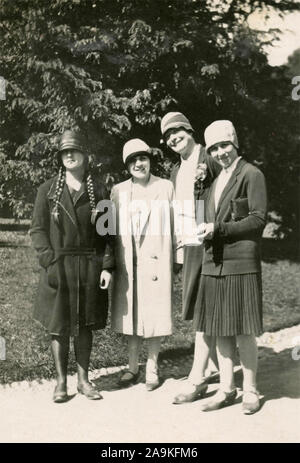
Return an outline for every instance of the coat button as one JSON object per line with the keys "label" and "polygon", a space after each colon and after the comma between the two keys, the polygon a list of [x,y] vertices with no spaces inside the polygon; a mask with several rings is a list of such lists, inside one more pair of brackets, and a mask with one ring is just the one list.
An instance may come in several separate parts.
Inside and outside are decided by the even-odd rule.
{"label": "coat button", "polygon": [[155,275],[153,275],[152,279],[153,281],[157,281],[158,279],[159,278]]}
{"label": "coat button", "polygon": [[157,259],[157,255],[153,254],[151,256],[152,259]]}

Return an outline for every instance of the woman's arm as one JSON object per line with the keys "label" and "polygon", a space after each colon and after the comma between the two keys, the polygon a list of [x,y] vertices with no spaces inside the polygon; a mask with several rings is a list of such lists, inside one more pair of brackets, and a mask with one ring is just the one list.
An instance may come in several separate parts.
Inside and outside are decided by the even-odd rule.
{"label": "woman's arm", "polygon": [[266,224],[267,206],[267,194],[265,180],[263,173],[260,170],[256,169],[252,171],[249,171],[248,176],[247,189],[247,193],[249,212],[248,216],[236,222],[232,221],[228,222],[216,222],[214,232],[221,237],[231,237],[235,238],[242,237],[250,233],[262,233]]}
{"label": "woman's arm", "polygon": [[[103,238],[104,238],[106,243],[105,248],[105,250],[103,260],[102,269],[111,272],[114,270],[115,264],[114,246],[115,242],[115,235],[109,233],[102,237]],[[107,189],[103,186],[102,187],[102,196],[104,200],[108,200],[111,203]],[[112,225],[108,227],[108,229],[114,231],[115,229],[115,224],[109,224]],[[113,211],[111,211],[112,213],[110,217],[110,220],[115,220],[115,215],[114,217]]]}
{"label": "woman's arm", "polygon": [[54,252],[50,240],[50,214],[49,205],[47,197],[47,190],[43,184],[38,189],[37,195],[34,207],[33,216],[31,226],[29,233],[31,237],[33,245],[38,254],[39,264],[45,268],[49,266],[54,259]]}
{"label": "woman's arm", "polygon": [[267,207],[267,196],[265,180],[263,173],[260,170],[256,169],[248,172],[246,181],[247,183],[247,195],[249,211],[248,216],[236,222],[232,221],[228,222],[220,221],[216,221],[215,223],[203,224],[199,227],[199,237],[203,239],[210,239],[214,237],[227,238],[242,238],[253,233],[257,235],[262,233],[266,223]]}

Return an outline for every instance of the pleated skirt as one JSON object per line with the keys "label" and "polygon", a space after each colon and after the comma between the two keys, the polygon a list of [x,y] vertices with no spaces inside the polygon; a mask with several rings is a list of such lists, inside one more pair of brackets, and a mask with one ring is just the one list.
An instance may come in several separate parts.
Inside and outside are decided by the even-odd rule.
{"label": "pleated skirt", "polygon": [[257,336],[263,333],[262,310],[262,282],[260,273],[254,273],[252,274],[246,274],[219,276],[215,276],[201,275],[200,283],[197,296],[193,321],[193,325],[196,331],[200,331],[212,336],[234,336],[243,334],[248,335],[253,334]]}

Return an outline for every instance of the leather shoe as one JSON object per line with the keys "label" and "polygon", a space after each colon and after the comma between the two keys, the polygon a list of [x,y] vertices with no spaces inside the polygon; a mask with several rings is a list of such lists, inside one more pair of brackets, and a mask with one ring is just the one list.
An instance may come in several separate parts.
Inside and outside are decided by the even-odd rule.
{"label": "leather shoe", "polygon": [[233,391],[229,392],[218,390],[214,397],[208,402],[202,406],[201,410],[204,411],[211,411],[220,409],[228,406],[233,405],[234,402],[237,395],[237,391],[235,388]]}
{"label": "leather shoe", "polygon": [[67,386],[65,385],[56,385],[53,395],[53,401],[56,403],[62,403],[67,401],[68,399],[67,390]]}
{"label": "leather shoe", "polygon": [[89,383],[78,384],[77,391],[81,394],[85,395],[89,400],[98,400],[103,399],[102,395],[101,395],[92,383],[88,382]]}
{"label": "leather shoe", "polygon": [[138,379],[139,373],[139,369],[136,374],[129,370],[126,370],[119,380],[118,384],[122,387],[128,387],[136,383]]}
{"label": "leather shoe", "polygon": [[245,391],[243,392],[243,396],[242,409],[244,414],[248,415],[256,413],[260,408],[260,399],[258,391]]}
{"label": "leather shoe", "polygon": [[199,384],[188,383],[193,387],[193,391],[191,392],[182,392],[175,396],[173,400],[173,404],[181,404],[194,401],[197,399],[202,398],[205,394],[207,390],[208,386],[207,383],[204,382]]}

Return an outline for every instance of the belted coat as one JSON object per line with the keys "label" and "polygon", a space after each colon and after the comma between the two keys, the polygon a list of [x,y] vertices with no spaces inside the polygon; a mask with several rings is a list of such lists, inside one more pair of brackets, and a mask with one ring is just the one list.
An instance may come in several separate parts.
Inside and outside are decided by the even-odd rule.
{"label": "belted coat", "polygon": [[[198,246],[184,246],[184,255],[182,277],[182,318],[185,320],[189,320],[193,318],[194,309],[198,288],[200,280],[203,256],[203,245]],[[221,170],[221,168],[217,162],[208,154],[203,146],[199,145],[199,152],[198,163],[205,163],[207,166],[207,175],[205,180],[201,182],[199,180],[194,183],[194,201],[203,200],[205,208],[208,191],[210,186]],[[180,165],[180,163],[176,163],[171,172],[170,179],[176,188],[176,180]],[[187,183],[191,181],[191,179],[186,179]],[[186,198],[187,200],[193,198]]]}
{"label": "belted coat", "polygon": [[[37,252],[41,269],[38,290],[34,310],[34,318],[40,322],[51,334],[74,336],[78,335],[79,325],[88,326],[92,329],[105,328],[108,310],[108,298],[107,291],[99,288],[100,275],[101,269],[113,269],[114,261],[109,239],[99,236],[95,226],[91,224],[91,208],[85,182],[72,198],[68,188],[65,183],[59,202],[59,225],[56,224],[51,213],[53,209],[57,176],[40,185],[37,193],[30,232],[33,245]],[[96,204],[107,196],[105,188],[101,184],[94,186]]]}
{"label": "belted coat", "polygon": [[114,186],[111,197],[116,209],[116,229],[115,252],[116,266],[113,276],[111,313],[112,330],[129,335],[136,334],[145,338],[168,335],[172,334],[172,294],[173,272],[173,255],[175,248],[172,202],[174,198],[174,190],[171,181],[151,175],[147,188],[147,200],[144,204],[145,208],[140,217],[140,233],[136,242],[136,254],[137,266],[134,262],[134,249],[132,224],[129,211],[133,184],[131,179]]}

